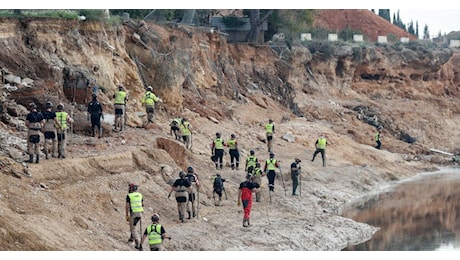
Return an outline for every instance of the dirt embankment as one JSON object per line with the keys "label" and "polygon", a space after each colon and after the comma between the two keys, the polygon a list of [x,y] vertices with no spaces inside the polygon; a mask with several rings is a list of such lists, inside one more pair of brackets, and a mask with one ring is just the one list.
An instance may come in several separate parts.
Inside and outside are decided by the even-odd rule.
{"label": "dirt embankment", "polygon": [[[459,56],[457,50],[430,54],[435,61],[426,66],[419,60],[426,56],[412,50],[397,51],[383,47],[369,47],[361,52],[360,60],[350,48],[336,49],[344,55],[327,58],[306,48],[295,48],[282,58],[267,46],[228,45],[222,36],[186,27],[175,28],[146,23],[125,25],[114,29],[99,24],[69,23],[64,24],[32,21],[21,27],[20,23],[9,21],[10,25],[1,27],[2,47],[1,66],[14,76],[33,79],[33,85],[13,84],[18,89],[1,88],[4,108],[1,126],[0,243],[1,250],[134,250],[127,242],[129,229],[124,219],[125,199],[128,183],[138,183],[145,198],[145,227],[152,212],[159,212],[162,223],[174,239],[165,243],[166,250],[336,250],[367,240],[377,228],[340,217],[341,205],[394,181],[436,169],[430,161],[447,162],[448,158],[428,154],[430,146],[452,152],[459,144],[458,68],[454,65]],[[238,185],[244,178],[243,170],[232,171],[226,154],[224,170],[220,172],[226,180],[227,198],[221,207],[214,206],[210,179],[216,172],[210,159],[210,145],[216,132],[221,132],[225,139],[236,133],[241,155],[241,165],[252,148],[262,163],[268,156],[264,136],[264,125],[271,117],[276,128],[274,151],[281,164],[274,195],[270,204],[266,178],[262,188],[262,202],[253,204],[250,228],[242,228],[242,208],[236,206]],[[49,98],[64,102],[76,119],[75,132],[68,137],[68,157],[62,160],[53,158],[29,165],[25,163],[25,128],[23,124],[23,105],[32,100],[42,105]],[[100,97],[108,118],[112,111],[112,96],[119,83],[129,91],[128,126],[126,132],[112,133],[110,123],[104,123],[104,139],[94,139],[88,136],[89,123],[85,119],[83,79],[96,77],[101,85]],[[200,205],[198,218],[179,223],[175,201],[167,198],[170,180],[176,180],[179,170],[192,165],[202,179],[203,187],[199,194]],[[151,86],[165,102],[157,106],[155,124],[142,129],[143,109],[139,102],[144,82]],[[169,120],[175,116],[187,116],[193,128],[192,148],[188,150],[169,135]],[[296,156],[302,160],[301,196],[291,196],[290,164]],[[311,162],[315,141],[320,133],[327,133],[327,166],[323,168],[319,158]],[[374,124],[384,125],[383,150],[374,149]],[[415,143],[404,142],[401,132],[417,139]],[[137,41],[136,33],[145,45]],[[449,53],[447,60],[440,59]]]}

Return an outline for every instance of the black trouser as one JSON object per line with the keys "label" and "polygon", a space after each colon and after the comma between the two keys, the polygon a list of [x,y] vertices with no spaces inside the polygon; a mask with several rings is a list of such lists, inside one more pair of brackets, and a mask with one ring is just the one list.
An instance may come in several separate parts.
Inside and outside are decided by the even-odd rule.
{"label": "black trouser", "polygon": [[382,141],[378,140],[376,141],[377,145],[375,148],[380,149],[381,149],[381,142]]}
{"label": "black trouser", "polygon": [[299,181],[298,180],[298,173],[296,172],[291,172],[291,177],[293,182],[293,186],[292,195],[294,195],[298,186]]}
{"label": "black trouser", "polygon": [[276,173],[275,170],[269,170],[267,176],[269,184],[269,189],[270,191],[274,191],[274,186]]}
{"label": "black trouser", "polygon": [[220,167],[221,170],[223,167],[223,160],[224,150],[222,149],[216,149],[214,150],[215,158],[215,163],[216,169]]}
{"label": "black trouser", "polygon": [[101,136],[101,123],[100,119],[101,115],[98,113],[93,113],[95,114],[91,114],[91,123],[92,135],[94,138],[95,134],[95,128],[99,129],[98,130],[99,136]]}
{"label": "black trouser", "polygon": [[315,158],[318,153],[322,153],[321,154],[323,165],[324,167],[325,165],[325,149],[318,149],[320,148],[316,149],[316,151],[314,152],[312,161],[314,161]]}
{"label": "black trouser", "polygon": [[238,150],[234,149],[230,149],[229,151],[231,162],[231,168],[234,169],[236,163],[236,167],[238,170],[239,166],[239,158],[240,158]]}

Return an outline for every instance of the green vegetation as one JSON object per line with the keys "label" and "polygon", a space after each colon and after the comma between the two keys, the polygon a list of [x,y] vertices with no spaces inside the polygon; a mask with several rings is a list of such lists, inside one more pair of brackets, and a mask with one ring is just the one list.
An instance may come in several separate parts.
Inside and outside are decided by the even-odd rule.
{"label": "green vegetation", "polygon": [[55,10],[23,10],[17,9],[15,10],[0,10],[0,17],[14,17],[18,18],[23,17],[33,17],[48,18],[71,19],[78,19],[78,15],[79,15],[77,10],[67,10],[63,9]]}

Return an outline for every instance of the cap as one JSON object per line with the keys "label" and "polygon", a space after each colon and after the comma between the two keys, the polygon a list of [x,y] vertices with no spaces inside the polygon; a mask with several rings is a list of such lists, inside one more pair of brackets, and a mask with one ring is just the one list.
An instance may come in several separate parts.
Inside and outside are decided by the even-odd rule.
{"label": "cap", "polygon": [[148,86],[147,89],[148,91],[152,91],[154,89],[150,86]]}
{"label": "cap", "polygon": [[64,106],[62,105],[64,104],[60,103],[57,105],[57,108],[58,110],[62,110]]}
{"label": "cap", "polygon": [[295,158],[296,163],[297,162],[301,162],[302,161],[298,158]]}
{"label": "cap", "polygon": [[274,157],[274,153],[272,152],[270,152],[270,157]]}
{"label": "cap", "polygon": [[133,183],[130,183],[129,186],[129,192],[137,191],[138,187],[139,186]]}
{"label": "cap", "polygon": [[179,177],[182,178],[186,177],[185,176],[185,172],[184,171],[180,171],[179,173]]}
{"label": "cap", "polygon": [[255,151],[254,150],[250,150],[250,154],[253,155],[255,154]]}
{"label": "cap", "polygon": [[160,219],[160,217],[158,213],[154,213],[151,217],[151,221],[154,222],[158,222]]}
{"label": "cap", "polygon": [[216,137],[220,137],[220,133],[218,132],[216,132]]}
{"label": "cap", "polygon": [[194,171],[193,167],[191,166],[190,165],[187,169],[188,174],[189,173],[193,173]]}
{"label": "cap", "polygon": [[37,105],[33,102],[29,104],[29,108],[32,109],[36,109],[37,107]]}
{"label": "cap", "polygon": [[231,137],[234,138],[235,138],[235,134],[231,134]]}
{"label": "cap", "polygon": [[121,85],[119,85],[118,88],[119,90],[123,90],[121,89],[125,88]]}
{"label": "cap", "polygon": [[47,107],[45,108],[49,108],[53,107],[53,103],[49,101],[47,101],[45,105]]}

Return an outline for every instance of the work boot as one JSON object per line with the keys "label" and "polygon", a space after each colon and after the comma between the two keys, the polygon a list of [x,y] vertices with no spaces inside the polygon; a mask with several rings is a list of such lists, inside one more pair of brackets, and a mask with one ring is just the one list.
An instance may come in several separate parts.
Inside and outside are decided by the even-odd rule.
{"label": "work boot", "polygon": [[181,212],[180,214],[179,212],[179,220],[182,222],[184,222],[184,217]]}
{"label": "work boot", "polygon": [[188,219],[191,219],[191,213],[192,212],[188,211]]}
{"label": "work boot", "polygon": [[29,154],[29,161],[27,162],[32,163],[33,163],[33,155]]}
{"label": "work boot", "polygon": [[39,163],[39,157],[40,157],[37,153],[36,158],[36,159],[35,163]]}
{"label": "work boot", "polygon": [[139,249],[138,250],[141,248],[140,244],[138,240],[136,240],[135,243],[135,249]]}
{"label": "work boot", "polygon": [[194,219],[196,217],[196,213],[194,211],[192,216],[193,216]]}

